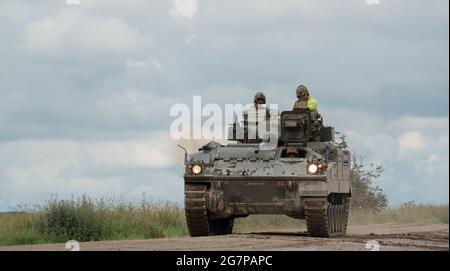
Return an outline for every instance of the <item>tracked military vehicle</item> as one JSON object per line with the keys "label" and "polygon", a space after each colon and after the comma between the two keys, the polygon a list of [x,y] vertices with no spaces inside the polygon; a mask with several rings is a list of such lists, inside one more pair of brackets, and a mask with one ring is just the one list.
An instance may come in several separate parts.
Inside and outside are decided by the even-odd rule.
{"label": "tracked military vehicle", "polygon": [[188,229],[191,236],[223,235],[232,233],[235,218],[261,214],[281,214],[300,219],[305,219],[309,235],[320,237],[340,236],[346,233],[349,209],[349,199],[351,195],[350,176],[351,155],[349,150],[340,149],[334,141],[334,128],[323,126],[321,118],[317,120],[309,110],[283,111],[277,119],[279,134],[274,148],[263,148],[267,140],[258,137],[256,141],[248,138],[248,119],[244,121],[244,136],[238,139],[234,122],[232,139],[237,143],[223,145],[213,141],[200,148],[198,152],[185,156],[185,211]]}

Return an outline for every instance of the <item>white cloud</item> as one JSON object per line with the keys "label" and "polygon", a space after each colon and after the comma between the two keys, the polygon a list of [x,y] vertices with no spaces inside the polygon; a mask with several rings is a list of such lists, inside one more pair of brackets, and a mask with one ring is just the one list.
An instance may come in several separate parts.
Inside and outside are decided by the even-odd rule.
{"label": "white cloud", "polygon": [[[126,119],[132,122],[138,122],[144,124],[153,120],[159,120],[159,116],[168,116],[168,108],[175,102],[171,99],[166,97],[162,97],[152,92],[145,89],[125,89],[120,91],[107,93],[108,95],[97,101],[96,107],[104,114],[110,117],[117,118]],[[153,66],[158,69],[155,65],[160,65],[159,62],[153,62]],[[162,69],[164,67],[158,66]],[[152,123],[148,123],[149,126]]]}
{"label": "white cloud", "polygon": [[69,5],[80,5],[81,3],[81,1],[79,0],[66,0],[66,3]]}
{"label": "white cloud", "polygon": [[[182,169],[182,151],[175,151],[176,145],[164,132],[152,132],[148,137],[140,139],[109,140],[95,141],[51,140],[19,140],[0,143],[0,186],[2,191],[0,201],[0,210],[22,202],[27,203],[45,200],[53,193],[63,197],[85,193],[95,196],[133,196],[140,193],[139,189],[143,185],[154,188],[144,190],[148,196],[155,196],[163,198],[165,194],[170,200],[177,200],[170,191],[174,189],[179,192],[175,186],[180,182],[181,176],[175,172],[159,173],[157,172],[166,172],[168,168],[173,167]],[[182,196],[178,192],[177,197]]]}
{"label": "white cloud", "polygon": [[124,20],[120,18],[97,16],[89,16],[79,21],[74,27],[70,37],[68,35],[68,42],[73,42],[77,48],[84,48],[98,52],[104,51],[109,52],[131,52],[141,47],[144,43],[144,39],[140,32],[131,26]]}
{"label": "white cloud", "polygon": [[437,130],[442,131],[449,130],[449,117],[437,117],[433,118],[425,117],[420,117],[404,116],[390,121],[388,127],[391,130],[408,130],[422,131],[424,132]]}
{"label": "white cloud", "polygon": [[192,19],[197,15],[198,11],[198,5],[197,0],[174,0],[172,4],[174,4],[173,5],[169,12],[172,17],[176,18],[181,18]]}
{"label": "white cloud", "polygon": [[420,150],[424,148],[425,144],[424,145],[424,140],[422,134],[419,132],[408,132],[403,134],[399,140],[399,143],[400,151],[409,150],[419,151]]}
{"label": "white cloud", "polygon": [[426,173],[431,174],[435,173],[437,167],[441,167],[443,162],[445,162],[448,164],[448,158],[447,161],[444,159],[446,158],[443,159],[438,155],[434,153],[433,153],[425,160],[422,166],[424,169]]}
{"label": "white cloud", "polygon": [[175,164],[175,158],[167,154],[171,148],[171,141],[164,138],[168,138],[165,133],[158,133],[158,135],[149,139],[137,140],[130,140],[89,143],[86,147],[87,156],[93,165],[103,168],[114,168],[118,169],[123,168],[156,168],[167,167]]}
{"label": "white cloud", "polygon": [[55,50],[62,46],[64,36],[70,28],[78,22],[81,16],[79,13],[75,13],[71,12],[58,15],[54,17],[47,17],[30,23],[26,26],[24,34],[25,44],[26,47],[32,50],[43,51]]}
{"label": "white cloud", "polygon": [[408,164],[412,170],[425,176],[428,174],[428,177],[436,179],[435,181],[447,179],[449,168],[448,164],[449,158],[449,154],[448,150],[449,146],[448,133],[443,133],[438,130],[431,133],[429,131],[426,136],[421,132],[407,132],[403,133],[399,136],[398,143],[397,162],[400,163]]}
{"label": "white cloud", "polygon": [[23,2],[19,1],[2,1],[0,4],[0,18],[2,18],[6,19],[11,22],[18,23],[25,21],[31,16],[33,9],[34,8],[30,6]]}
{"label": "white cloud", "polygon": [[386,191],[392,205],[398,204],[405,201],[421,199],[421,202],[440,203],[448,203],[449,155],[449,142],[448,117],[423,117],[403,116],[387,119],[379,115],[370,114],[349,108],[326,108],[320,111],[327,122],[346,134],[349,144],[357,158],[362,157],[365,162],[383,163],[385,171],[382,175],[378,184]]}
{"label": "white cloud", "polygon": [[147,40],[139,31],[131,26],[124,19],[113,17],[86,15],[78,11],[65,11],[56,15],[33,21],[26,25],[24,33],[24,44],[26,48],[32,51],[57,52],[62,50],[66,53],[70,54],[74,51],[78,52],[83,51],[101,53],[116,53],[131,52],[142,47]]}
{"label": "white cloud", "polygon": [[65,180],[64,181],[64,191],[59,191],[60,192],[58,196],[66,197],[69,194],[65,191],[70,191],[71,194],[78,196],[84,194],[99,196],[115,197],[116,196],[123,195],[126,191],[130,189],[128,185],[121,179],[117,177],[104,177],[106,178],[99,177],[95,178],[91,177],[75,177]]}

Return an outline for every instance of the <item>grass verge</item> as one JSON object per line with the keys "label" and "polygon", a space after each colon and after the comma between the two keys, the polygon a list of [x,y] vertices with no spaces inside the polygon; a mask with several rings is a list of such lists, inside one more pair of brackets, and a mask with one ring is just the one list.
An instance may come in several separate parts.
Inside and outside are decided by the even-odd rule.
{"label": "grass verge", "polygon": [[351,210],[350,215],[350,224],[370,224],[393,223],[414,223],[433,224],[438,223],[449,224],[449,205],[438,205],[422,204],[418,205],[412,202],[407,202],[396,208],[389,208],[378,212],[367,210]]}

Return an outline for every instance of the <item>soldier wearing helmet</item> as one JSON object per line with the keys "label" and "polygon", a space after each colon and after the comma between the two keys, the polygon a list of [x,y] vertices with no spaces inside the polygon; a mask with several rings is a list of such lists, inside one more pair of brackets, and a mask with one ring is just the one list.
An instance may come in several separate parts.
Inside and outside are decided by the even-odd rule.
{"label": "soldier wearing helmet", "polygon": [[[248,143],[259,143],[263,135],[259,133],[264,130],[269,132],[270,124],[270,120],[276,120],[275,115],[271,111],[266,104],[266,96],[261,92],[257,92],[254,96],[254,102],[252,106],[244,112],[244,122],[248,129],[246,137]],[[265,125],[264,129],[261,125]]]}
{"label": "soldier wearing helmet", "polygon": [[258,105],[264,104],[265,106],[266,102],[266,96],[261,92],[257,92],[254,97],[254,103],[255,107],[259,107]]}
{"label": "soldier wearing helmet", "polygon": [[302,85],[300,85],[296,90],[296,94],[298,100],[294,102],[293,106],[293,110],[296,109],[310,109],[314,116],[315,115],[317,114],[317,102],[315,98],[311,97],[310,98],[309,92],[306,86]]}
{"label": "soldier wearing helmet", "polygon": [[258,117],[259,116],[263,116],[265,115],[269,116],[269,110],[266,105],[266,98],[265,94],[261,92],[257,92],[254,96],[254,103],[252,107],[246,112],[252,111],[256,113]]}

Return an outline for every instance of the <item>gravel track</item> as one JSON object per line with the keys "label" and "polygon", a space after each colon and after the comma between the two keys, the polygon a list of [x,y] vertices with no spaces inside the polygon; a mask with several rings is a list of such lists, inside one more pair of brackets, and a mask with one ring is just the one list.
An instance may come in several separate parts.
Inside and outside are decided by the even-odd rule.
{"label": "gravel track", "polygon": [[[372,225],[350,225],[346,237],[330,238],[315,238],[307,236],[305,229],[279,229],[267,231],[234,234],[223,236],[199,237],[184,237],[138,240],[86,242],[80,243],[80,250],[105,250],[110,251],[147,250],[151,251],[160,250],[183,250],[187,251],[194,250],[208,251],[223,250],[258,250],[262,251],[281,250],[299,251],[340,250],[357,250],[364,251],[379,245],[379,250],[394,250],[398,251],[405,250],[449,250],[449,225],[445,224],[376,224]],[[23,251],[34,250],[40,251],[67,250],[65,244],[46,244],[42,245],[14,246],[0,247],[0,251],[5,250]],[[370,246],[367,242],[375,245]]]}

